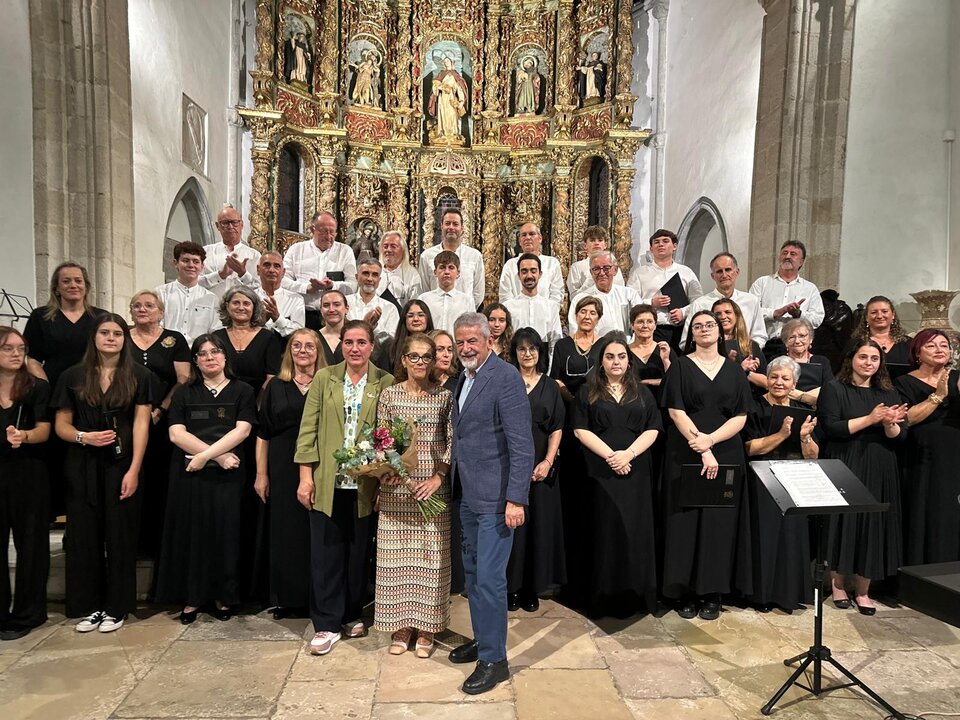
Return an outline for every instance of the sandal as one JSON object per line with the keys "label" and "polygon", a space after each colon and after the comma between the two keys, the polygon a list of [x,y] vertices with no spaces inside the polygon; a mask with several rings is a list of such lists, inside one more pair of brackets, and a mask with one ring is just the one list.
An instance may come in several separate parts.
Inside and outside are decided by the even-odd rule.
{"label": "sandal", "polygon": [[415,651],[416,658],[429,658],[434,650],[435,645],[433,633],[420,632],[416,642]]}
{"label": "sandal", "polygon": [[389,654],[394,655],[400,655],[407,651],[413,636],[413,630],[410,628],[403,628],[393,633],[392,637],[392,641],[389,647]]}

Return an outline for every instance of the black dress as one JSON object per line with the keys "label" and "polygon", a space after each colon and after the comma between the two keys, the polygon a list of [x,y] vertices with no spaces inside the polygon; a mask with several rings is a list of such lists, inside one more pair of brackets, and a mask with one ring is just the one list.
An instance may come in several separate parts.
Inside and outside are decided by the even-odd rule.
{"label": "black dress", "polygon": [[[171,447],[166,416],[162,415],[157,423],[151,422],[149,440],[144,460],[141,487],[143,508],[139,548],[144,555],[155,560],[159,559],[163,528],[163,520],[166,503]],[[154,407],[159,407],[170,391],[178,382],[174,362],[191,363],[190,349],[182,333],[164,328],[156,341],[144,351],[134,343],[130,345],[135,361],[152,372],[152,395]]]}
{"label": "black dress", "polygon": [[269,442],[267,458],[270,489],[267,505],[269,517],[269,601],[271,605],[287,608],[307,608],[310,582],[310,532],[308,511],[298,502],[296,494],[299,483],[299,467],[293,460],[305,401],[305,397],[294,382],[275,379],[268,384],[263,396],[259,416],[258,437]]}
{"label": "black dress", "polygon": [[15,583],[16,593],[12,599],[8,570],[0,573],[0,630],[31,629],[47,621],[46,587],[50,561],[48,507],[49,490],[46,466],[43,460],[45,445],[24,444],[15,449],[8,443],[5,428],[13,426],[20,430],[33,430],[38,423],[51,422],[48,406],[51,391],[48,383],[38,379],[22,400],[5,409],[0,407],[0,513],[0,567],[8,568],[8,539],[12,533],[17,558]]}
{"label": "black dress", "polygon": [[[639,380],[662,380],[666,372],[658,348],[655,348],[646,362],[645,362],[631,350],[629,357],[630,368],[635,372]],[[651,392],[659,406],[659,401],[661,389],[661,385],[646,385]],[[671,348],[669,359],[671,364],[676,361],[677,356]]]}
{"label": "black dress", "polygon": [[554,346],[550,368],[550,377],[564,384],[569,394],[562,393],[565,409],[565,424],[557,460],[563,467],[563,474],[569,480],[561,484],[561,500],[563,516],[564,545],[566,552],[567,585],[563,588],[563,599],[568,604],[579,607],[584,601],[589,583],[588,575],[590,571],[587,542],[591,534],[586,520],[589,516],[589,495],[584,483],[575,480],[584,477],[586,470],[581,445],[574,435],[572,401],[585,381],[589,372],[598,364],[599,341],[585,354],[580,352],[570,335],[559,340]]}
{"label": "black dress", "polygon": [[[665,507],[663,593],[666,597],[679,599],[691,594],[700,596],[737,591],[745,595],[752,594],[752,546],[749,527],[750,505],[741,474],[734,492],[739,501],[734,508],[685,508],[680,505],[678,493],[683,464],[703,465],[700,455],[689,448],[687,441],[677,427],[671,424],[668,428],[662,488]],[[684,356],[671,366],[664,380],[662,405],[666,408],[684,410],[702,434],[713,432],[734,416],[747,414],[751,407],[751,392],[741,366],[726,358],[712,381],[707,377],[689,356]],[[737,435],[712,447],[717,463],[744,466],[744,451],[741,437]]]}
{"label": "black dress", "polygon": [[801,373],[796,382],[796,388],[803,392],[807,392],[817,388],[821,387],[834,380],[834,376],[829,359],[822,355],[812,354],[806,363],[800,362]]}
{"label": "black dress", "polygon": [[[508,591],[512,593],[540,594],[566,583],[566,572],[563,539],[562,512],[558,465],[556,460],[550,474],[543,481],[531,482],[525,522],[514,530],[514,539],[507,571]],[[553,432],[563,429],[565,410],[557,382],[543,374],[537,384],[528,394],[532,414],[535,464],[542,462],[546,457],[549,437]]]}
{"label": "black dress", "polygon": [[[759,360],[759,364],[758,368],[755,372],[761,375],[766,376],[768,362],[763,351],[755,341],[751,340],[750,355]],[[748,357],[742,353],[734,341],[729,341],[726,346],[728,357],[739,366]],[[765,388],[750,383],[748,378],[748,383],[755,400],[767,392]]]}
{"label": "black dress", "polygon": [[259,395],[268,375],[276,375],[279,371],[282,355],[281,344],[277,334],[262,327],[242,351],[234,348],[224,327],[214,332],[224,344],[228,366],[234,378],[248,384],[253,388],[255,395]]}
{"label": "black dress", "polygon": [[900,405],[900,397],[897,391],[857,387],[835,380],[821,389],[818,405],[818,420],[828,440],[824,457],[842,460],[878,502],[891,503],[887,513],[846,514],[832,517],[828,542],[831,569],[843,575],[855,574],[877,581],[897,574],[901,559],[901,517],[898,469],[896,448],[907,436],[906,422],[902,424],[900,434],[894,440],[886,437],[882,424],[873,425],[853,435],[848,430],[848,420],[871,414],[876,404]]}
{"label": "black dress", "polygon": [[[900,470],[904,548],[904,564],[908,565],[960,561],[960,472],[960,393],[958,389],[959,372],[953,369],[949,376],[947,399],[922,422],[912,425],[902,450]],[[910,374],[899,377],[895,383],[903,401],[914,406],[926,399],[935,389]]]}
{"label": "black dress", "polygon": [[[171,475],[158,581],[157,600],[164,603],[174,603],[199,607],[215,599],[232,606],[240,601],[239,568],[241,548],[241,534],[254,535],[256,526],[241,526],[241,498],[244,491],[247,459],[243,442],[231,451],[240,458],[240,467],[226,471],[213,463],[197,472],[186,472],[185,452],[174,446],[170,467]],[[216,431],[217,438],[209,437],[203,424],[206,405],[232,406],[235,422],[244,421],[257,425],[254,391],[246,383],[230,380],[214,398],[202,383],[179,387],[174,393],[169,412],[170,425],[184,425],[188,431],[210,444],[223,435],[222,431]]]}
{"label": "black dress", "polygon": [[[583,481],[590,499],[589,513],[584,516],[590,525],[586,535],[590,570],[587,602],[595,611],[634,611],[640,603],[648,612],[656,609],[657,574],[654,529],[654,504],[649,450],[635,458],[627,475],[617,475],[602,457],[596,455],[584,446],[582,451],[587,469]],[[618,403],[607,397],[592,403],[588,402],[588,387],[583,385],[578,392],[573,411],[573,428],[591,431],[615,451],[627,449],[645,430],[662,430],[660,414],[650,391],[640,385],[638,398]]]}
{"label": "black dress", "polygon": [[101,610],[115,618],[123,618],[136,608],[136,551],[142,495],[138,489],[130,498],[119,500],[122,478],[131,466],[133,426],[136,406],[151,405],[151,375],[145,368],[134,366],[137,383],[134,399],[128,406],[114,409],[89,404],[78,395],[84,379],[84,367],[76,364],[61,375],[51,403],[52,408],[73,411],[73,427],[82,432],[116,429],[118,442],[105,447],[75,444],[68,445],[64,469],[68,521],[65,547],[66,567],[66,616],[79,618]]}
{"label": "black dress", "polygon": [[[812,600],[813,592],[810,545],[810,530],[807,516],[798,515],[783,516],[775,502],[754,473],[750,473],[747,481],[751,504],[751,536],[753,540],[753,593],[747,599],[761,605],[775,604],[784,609],[791,610]],[[773,408],[765,397],[760,397],[749,415],[743,436],[745,441],[767,437],[780,429],[770,427]],[[748,460],[798,460],[803,458],[799,445],[788,440],[765,455],[751,455]],[[802,403],[790,401],[790,407],[805,408]],[[816,411],[810,410],[811,417]]]}

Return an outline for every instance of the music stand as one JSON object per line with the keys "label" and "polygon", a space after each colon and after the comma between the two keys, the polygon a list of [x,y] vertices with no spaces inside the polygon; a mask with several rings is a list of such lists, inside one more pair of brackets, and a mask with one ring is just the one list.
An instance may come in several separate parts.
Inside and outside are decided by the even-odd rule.
{"label": "music stand", "polygon": [[[793,684],[818,697],[826,692],[849,687],[858,687],[891,714],[895,720],[905,720],[905,716],[899,712],[832,656],[831,650],[823,644],[823,595],[822,588],[828,566],[824,556],[824,517],[830,515],[856,513],[885,512],[890,504],[878,502],[841,460],[793,461],[794,462],[816,462],[848,503],[844,506],[798,507],[790,495],[774,474],[768,461],[755,461],[748,464],[784,515],[809,515],[816,535],[814,573],[815,611],[813,645],[805,652],[783,661],[787,667],[799,662],[797,669],[761,709],[762,715],[770,715],[776,704]],[[851,682],[822,687],[822,666],[826,661]],[[799,678],[812,663],[813,681],[809,687],[799,682]]]}

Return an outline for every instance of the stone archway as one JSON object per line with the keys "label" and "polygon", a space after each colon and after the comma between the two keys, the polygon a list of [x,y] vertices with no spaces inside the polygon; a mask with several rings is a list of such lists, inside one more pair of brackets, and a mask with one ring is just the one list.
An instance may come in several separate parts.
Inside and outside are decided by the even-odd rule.
{"label": "stone archway", "polygon": [[709,260],[718,253],[728,251],[727,236],[724,221],[715,203],[707,197],[701,197],[695,202],[682,221],[678,233],[678,247],[676,255],[678,262],[688,266],[700,277],[709,277]]}
{"label": "stone archway", "polygon": [[213,219],[210,214],[204,192],[195,178],[191,176],[182,186],[175,197],[168,215],[164,237],[164,246],[162,259],[165,282],[177,278],[172,265],[173,248],[177,243],[190,240],[202,246],[214,243],[213,228]]}

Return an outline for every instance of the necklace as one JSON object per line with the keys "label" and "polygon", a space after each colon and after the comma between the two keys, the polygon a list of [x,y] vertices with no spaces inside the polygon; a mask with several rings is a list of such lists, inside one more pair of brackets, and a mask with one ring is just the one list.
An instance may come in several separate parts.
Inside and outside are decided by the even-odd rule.
{"label": "necklace", "polygon": [[691,355],[692,359],[703,369],[709,373],[714,371],[723,363],[724,359],[722,356],[717,357],[711,364],[695,355]]}
{"label": "necklace", "polygon": [[537,374],[531,378],[526,378],[528,377],[522,375],[525,386],[528,391],[534,387],[538,382],[541,374]]}
{"label": "necklace", "polygon": [[[588,346],[586,350],[582,350],[577,340],[576,334],[573,339],[575,348],[578,354],[582,357],[586,357],[590,352],[593,346],[593,342]],[[587,339],[592,339],[594,335],[590,335]]]}
{"label": "necklace", "polygon": [[312,376],[308,378],[306,382],[302,383],[296,379],[296,375],[293,379],[293,381],[298,388],[302,394],[306,394],[312,382]]}
{"label": "necklace", "polygon": [[227,383],[228,379],[225,377],[217,386],[213,387],[204,382],[204,386],[208,389],[213,397],[216,397],[219,393],[220,389]]}

